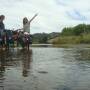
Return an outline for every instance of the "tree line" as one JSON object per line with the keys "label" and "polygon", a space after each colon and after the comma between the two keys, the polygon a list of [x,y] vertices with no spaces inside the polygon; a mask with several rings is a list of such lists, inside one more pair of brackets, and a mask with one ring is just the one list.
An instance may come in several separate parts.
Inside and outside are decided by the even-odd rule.
{"label": "tree line", "polygon": [[63,28],[62,32],[60,33],[59,37],[56,38],[52,40],[52,43],[55,44],[90,44],[90,25],[88,24],[89,25],[85,24],[80,24],[78,25],[77,25],[73,27],[67,27]]}
{"label": "tree line", "polygon": [[48,40],[52,39],[59,36],[61,34],[58,32],[54,32],[50,33],[37,33],[30,35],[32,36],[32,40],[33,44],[45,43],[46,45],[48,42]]}
{"label": "tree line", "polygon": [[79,25],[72,27],[66,27],[62,30],[61,35],[70,36],[75,35],[76,36],[84,34],[90,33],[90,25],[83,24],[79,24]]}

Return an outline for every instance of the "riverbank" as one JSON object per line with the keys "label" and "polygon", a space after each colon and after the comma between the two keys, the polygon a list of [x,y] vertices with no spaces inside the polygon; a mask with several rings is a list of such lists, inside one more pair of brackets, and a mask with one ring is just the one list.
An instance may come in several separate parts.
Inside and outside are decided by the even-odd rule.
{"label": "riverbank", "polygon": [[31,47],[52,47],[54,45],[50,44],[32,44]]}
{"label": "riverbank", "polygon": [[66,48],[90,48],[90,44],[54,44],[53,47]]}
{"label": "riverbank", "polygon": [[57,37],[48,41],[51,43],[56,44],[90,44],[90,34],[84,34],[86,35],[73,36],[63,36]]}
{"label": "riverbank", "polygon": [[57,44],[90,44],[90,25],[83,24],[79,24],[79,25],[72,27],[67,27],[63,28],[63,29],[60,34],[60,35],[56,37],[49,40],[50,43]]}
{"label": "riverbank", "polygon": [[90,48],[90,44],[32,44],[31,47],[52,47],[65,48]]}

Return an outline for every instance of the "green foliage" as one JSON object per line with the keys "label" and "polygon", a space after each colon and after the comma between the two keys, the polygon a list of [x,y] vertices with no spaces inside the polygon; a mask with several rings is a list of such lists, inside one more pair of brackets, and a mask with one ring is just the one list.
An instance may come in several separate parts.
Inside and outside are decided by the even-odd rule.
{"label": "green foliage", "polygon": [[67,27],[62,30],[61,35],[57,38],[53,39],[52,43],[55,44],[75,44],[86,43],[90,43],[90,25],[80,24],[79,25],[72,27]]}
{"label": "green foliage", "polygon": [[46,43],[61,44],[75,44],[86,43],[90,43],[90,25],[83,24],[79,24],[79,25],[72,27],[65,27],[62,31],[61,33],[51,32],[53,33],[37,33],[32,35],[32,39],[33,43]]}
{"label": "green foliage", "polygon": [[81,36],[62,36],[64,37],[60,37],[57,39],[53,40],[53,44],[80,44],[82,40]]}
{"label": "green foliage", "polygon": [[80,34],[85,33],[86,30],[87,32],[86,25],[84,24],[80,24],[76,26],[73,28],[74,35],[82,35]]}
{"label": "green foliage", "polygon": [[53,32],[51,33],[37,33],[32,35],[32,40],[34,44],[44,43],[47,44],[49,39],[55,38],[56,37],[60,35],[60,33]]}
{"label": "green foliage", "polygon": [[62,31],[61,35],[68,36],[73,35],[73,28],[69,27],[71,28],[64,28]]}
{"label": "green foliage", "polygon": [[80,24],[74,27],[68,27],[63,29],[61,33],[62,35],[66,36],[70,36],[75,35],[76,36],[80,35],[84,33],[90,33],[90,25]]}
{"label": "green foliage", "polygon": [[90,43],[90,33],[88,34],[83,35],[82,43],[88,43],[86,44]]}

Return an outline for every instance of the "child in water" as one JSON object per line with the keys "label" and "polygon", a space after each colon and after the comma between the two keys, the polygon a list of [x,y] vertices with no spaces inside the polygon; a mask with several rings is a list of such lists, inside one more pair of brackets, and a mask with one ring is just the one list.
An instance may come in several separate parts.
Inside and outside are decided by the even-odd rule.
{"label": "child in water", "polygon": [[[29,46],[28,45],[31,44],[31,39],[30,39],[30,24],[34,18],[37,16],[37,14],[34,15],[34,16],[32,17],[32,19],[28,20],[27,17],[25,17],[23,18],[23,32],[22,32],[21,33],[19,32],[19,37],[20,37],[20,40],[22,40],[20,41],[23,47],[25,47],[25,45],[28,46],[28,49],[29,49]],[[21,41],[22,41],[22,42]]]}

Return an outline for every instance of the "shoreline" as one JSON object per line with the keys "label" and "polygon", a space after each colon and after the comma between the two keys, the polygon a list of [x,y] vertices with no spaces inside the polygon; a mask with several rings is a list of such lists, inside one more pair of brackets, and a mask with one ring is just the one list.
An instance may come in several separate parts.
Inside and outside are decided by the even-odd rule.
{"label": "shoreline", "polygon": [[53,47],[66,48],[90,48],[90,44],[54,44]]}
{"label": "shoreline", "polygon": [[64,48],[90,48],[90,44],[32,44],[31,47],[51,47]]}

